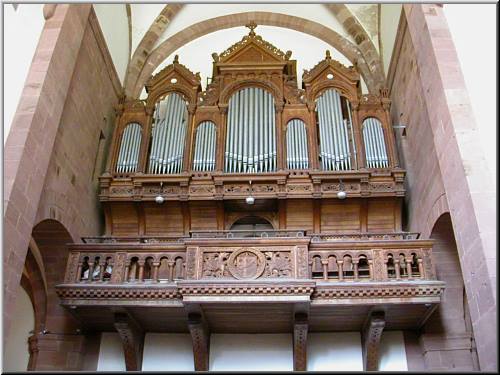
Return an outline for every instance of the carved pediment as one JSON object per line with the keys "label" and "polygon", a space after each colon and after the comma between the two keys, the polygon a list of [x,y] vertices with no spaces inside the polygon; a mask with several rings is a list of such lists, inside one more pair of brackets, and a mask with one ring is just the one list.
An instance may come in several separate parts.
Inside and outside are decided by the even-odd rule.
{"label": "carved pediment", "polygon": [[196,87],[201,91],[201,77],[199,73],[194,73],[185,66],[179,63],[177,54],[174,59],[173,63],[167,66],[155,75],[151,77],[148,81],[145,86],[148,93],[152,91],[159,86],[165,83],[169,84],[173,83],[187,86]]}
{"label": "carved pediment", "polygon": [[284,52],[265,40],[254,32],[254,30],[257,25],[255,23],[251,23],[246,26],[251,30],[249,34],[242,38],[242,40],[234,44],[219,55],[213,53],[214,62],[219,63],[261,63],[265,62],[272,63],[282,63],[288,61],[291,56],[291,51]]}
{"label": "carved pediment", "polygon": [[360,76],[355,67],[353,66],[347,67],[337,61],[332,59],[329,51],[327,49],[325,59],[321,61],[315,66],[310,70],[304,70],[302,77],[303,84],[308,84],[318,79],[324,79],[323,75],[325,76],[331,73],[333,75],[333,79],[341,78],[350,82],[354,84],[360,80]]}

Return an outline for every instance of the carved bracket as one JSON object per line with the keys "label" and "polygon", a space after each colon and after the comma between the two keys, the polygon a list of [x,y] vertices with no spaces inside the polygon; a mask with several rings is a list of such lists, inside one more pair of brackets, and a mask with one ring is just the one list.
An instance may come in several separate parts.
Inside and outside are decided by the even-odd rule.
{"label": "carved bracket", "polygon": [[195,367],[195,371],[208,371],[209,367],[209,341],[210,335],[207,324],[203,318],[202,314],[198,313],[188,313],[188,325],[190,333],[192,338],[194,361]]}
{"label": "carved bracket", "polygon": [[307,343],[308,321],[308,315],[304,313],[296,313],[294,319],[293,353],[294,359],[294,371],[307,371]]}
{"label": "carved bracket", "polygon": [[144,332],[137,322],[136,322],[128,315],[124,313],[115,313],[115,320],[114,325],[122,340],[124,350],[126,367],[126,371],[141,371],[142,366],[142,362],[144,342]]}
{"label": "carved bracket", "polygon": [[385,324],[385,313],[382,311],[376,311],[371,313],[363,331],[362,337],[363,343],[363,362],[365,371],[378,371],[379,351],[379,347],[380,341]]}

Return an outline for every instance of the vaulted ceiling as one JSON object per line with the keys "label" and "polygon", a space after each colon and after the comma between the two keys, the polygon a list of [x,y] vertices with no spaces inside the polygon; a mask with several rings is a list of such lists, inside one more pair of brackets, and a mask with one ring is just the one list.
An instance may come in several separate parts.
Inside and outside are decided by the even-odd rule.
{"label": "vaulted ceiling", "polygon": [[362,75],[365,91],[376,92],[384,85],[385,77],[380,38],[381,33],[380,20],[383,10],[382,4],[201,4],[93,4],[127,97],[139,97],[148,78],[172,60],[176,53],[189,68],[200,71],[204,83],[208,77],[211,65],[211,52],[219,52],[243,37],[246,33],[244,25],[251,21],[261,25],[256,32],[283,50],[292,49],[300,71],[312,68],[313,64],[324,57],[325,49],[333,50],[334,57],[346,65],[356,65]]}

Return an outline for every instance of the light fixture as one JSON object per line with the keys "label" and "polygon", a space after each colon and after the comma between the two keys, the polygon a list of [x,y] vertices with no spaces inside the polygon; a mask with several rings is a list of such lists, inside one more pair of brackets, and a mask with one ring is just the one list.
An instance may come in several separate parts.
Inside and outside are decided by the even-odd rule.
{"label": "light fixture", "polygon": [[250,180],[249,182],[250,186],[249,191],[250,195],[246,198],[246,203],[249,205],[253,205],[255,201],[254,197],[252,195],[252,181]]}
{"label": "light fixture", "polygon": [[175,78],[173,78],[169,81],[173,84],[177,83],[178,80]]}
{"label": "light fixture", "polygon": [[332,77],[334,77],[332,73],[328,73],[326,77],[326,78],[330,80],[334,78]]}
{"label": "light fixture", "polygon": [[347,194],[344,190],[344,185],[341,179],[339,185],[339,190],[337,194],[338,199],[345,199],[347,195]]}
{"label": "light fixture", "polygon": [[161,182],[160,185],[160,192],[155,198],[155,202],[158,204],[162,204],[164,201],[165,200],[163,196],[162,197],[163,189],[163,182]]}

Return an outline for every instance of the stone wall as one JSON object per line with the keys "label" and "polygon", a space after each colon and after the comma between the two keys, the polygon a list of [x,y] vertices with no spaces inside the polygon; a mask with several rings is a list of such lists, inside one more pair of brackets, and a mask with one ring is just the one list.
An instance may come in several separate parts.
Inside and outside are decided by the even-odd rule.
{"label": "stone wall", "polygon": [[404,23],[400,25],[388,82],[393,103],[391,111],[394,124],[406,124],[405,135],[399,134],[398,141],[408,173],[407,184],[407,206],[408,218],[405,230],[422,232],[422,238],[428,238],[437,219],[446,212],[450,213],[464,281],[481,370],[494,371],[497,367],[496,336],[489,333],[496,332],[496,261],[494,196],[491,183],[493,175],[487,169],[456,51],[440,5],[404,5]]}

